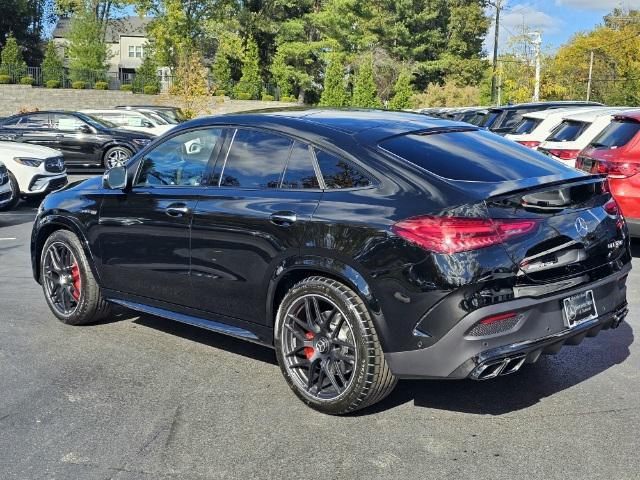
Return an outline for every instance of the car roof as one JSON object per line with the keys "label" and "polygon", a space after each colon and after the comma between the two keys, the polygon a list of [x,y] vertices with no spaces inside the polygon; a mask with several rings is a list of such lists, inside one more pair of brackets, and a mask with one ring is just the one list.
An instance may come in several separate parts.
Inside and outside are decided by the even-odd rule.
{"label": "car roof", "polygon": [[569,107],[576,105],[585,105],[602,106],[602,104],[596,102],[578,101],[553,101],[551,102],[533,102],[499,106],[490,108],[490,111],[494,111],[515,110],[532,108],[539,107],[542,109],[559,108],[563,106]]}
{"label": "car roof", "polygon": [[566,120],[572,120],[584,122],[592,122],[600,117],[607,116],[620,112],[629,108],[627,107],[610,107],[605,109],[591,110],[572,114],[565,117]]}
{"label": "car roof", "polygon": [[591,112],[601,110],[605,110],[609,107],[595,106],[591,107],[570,107],[564,108],[550,109],[528,113],[522,116],[525,118],[529,118],[544,119],[555,116],[559,116],[561,117],[581,113]]}
{"label": "car roof", "polygon": [[626,110],[616,114],[615,117],[617,118],[626,119],[630,119],[638,121],[640,121],[640,109],[637,109],[633,110]]}
{"label": "car roof", "polygon": [[[123,114],[123,109],[82,109],[84,110],[79,110],[80,113],[84,113],[88,114],[95,113],[114,113]],[[128,113],[140,114],[140,112],[136,111],[132,111]]]}
{"label": "car roof", "polygon": [[476,128],[465,123],[429,117],[419,113],[362,109],[337,109],[293,107],[286,109],[273,109],[233,113],[216,116],[204,117],[181,124],[179,129],[223,123],[238,125],[248,125],[257,126],[267,124],[271,126],[292,127],[302,131],[306,131],[318,133],[319,130],[331,130],[354,136],[360,136],[364,138],[363,134],[367,133],[366,137],[372,140],[384,138],[389,136],[417,131],[458,128],[471,129]]}

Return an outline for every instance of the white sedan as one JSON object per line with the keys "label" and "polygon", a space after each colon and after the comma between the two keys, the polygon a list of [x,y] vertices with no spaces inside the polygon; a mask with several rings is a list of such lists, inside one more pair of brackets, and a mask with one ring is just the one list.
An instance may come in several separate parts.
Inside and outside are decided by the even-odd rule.
{"label": "white sedan", "polygon": [[13,142],[0,142],[0,163],[4,163],[6,167],[10,194],[7,199],[3,197],[3,187],[0,187],[0,210],[8,210],[14,207],[21,197],[43,197],[48,193],[59,189],[67,184],[67,175],[62,153],[57,150],[37,145]]}
{"label": "white sedan", "polygon": [[81,112],[99,119],[107,121],[122,129],[143,132],[155,135],[162,135],[176,125],[171,124],[161,123],[157,118],[140,111],[113,109],[93,109],[91,110],[82,110]]}

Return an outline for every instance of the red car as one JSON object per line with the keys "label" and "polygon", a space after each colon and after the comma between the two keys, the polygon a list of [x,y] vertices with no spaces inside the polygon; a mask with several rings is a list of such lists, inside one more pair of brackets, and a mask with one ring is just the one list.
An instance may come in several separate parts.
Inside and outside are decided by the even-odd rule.
{"label": "red car", "polygon": [[579,155],[576,162],[576,168],[592,173],[602,173],[608,175],[609,188],[626,218],[631,237],[640,237],[640,111],[630,111],[617,114],[612,121]]}

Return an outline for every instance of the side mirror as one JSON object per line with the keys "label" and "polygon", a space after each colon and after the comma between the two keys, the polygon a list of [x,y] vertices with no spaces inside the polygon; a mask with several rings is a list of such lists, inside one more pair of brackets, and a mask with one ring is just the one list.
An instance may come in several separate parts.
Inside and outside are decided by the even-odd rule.
{"label": "side mirror", "polygon": [[142,123],[144,127],[149,128],[153,128],[154,126],[150,121],[146,120],[145,119]]}
{"label": "side mirror", "polygon": [[87,125],[81,125],[78,130],[83,133],[88,133],[86,134],[93,133],[92,128]]}
{"label": "side mirror", "polygon": [[103,176],[103,187],[108,189],[115,190],[124,190],[127,186],[127,168],[120,166],[116,166],[105,172]]}

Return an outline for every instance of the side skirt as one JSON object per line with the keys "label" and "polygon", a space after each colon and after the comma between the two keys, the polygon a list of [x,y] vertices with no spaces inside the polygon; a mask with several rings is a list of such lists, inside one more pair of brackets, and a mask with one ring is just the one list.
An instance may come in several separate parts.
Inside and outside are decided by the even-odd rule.
{"label": "side skirt", "polygon": [[133,296],[110,290],[102,290],[106,300],[136,311],[161,317],[237,338],[273,348],[273,332],[271,328],[232,318],[218,316],[199,310],[141,297]]}

